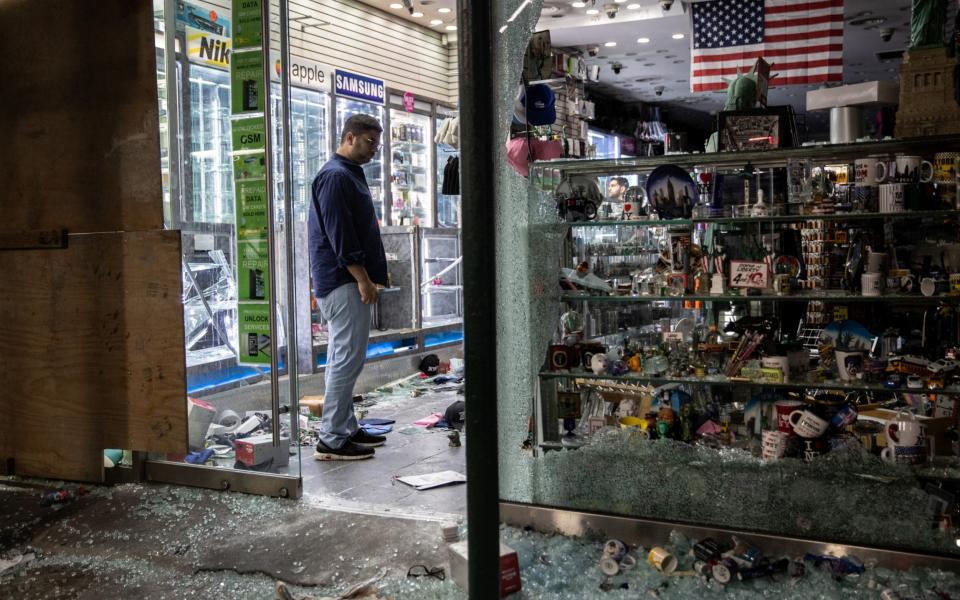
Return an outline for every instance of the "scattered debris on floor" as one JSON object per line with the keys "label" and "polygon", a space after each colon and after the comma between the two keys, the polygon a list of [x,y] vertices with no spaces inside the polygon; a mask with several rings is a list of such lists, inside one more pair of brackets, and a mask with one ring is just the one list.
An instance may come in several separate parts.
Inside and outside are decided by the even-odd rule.
{"label": "scattered debris on floor", "polygon": [[395,478],[398,481],[422,491],[429,489],[450,485],[462,483],[466,483],[466,476],[460,473],[453,471],[448,470],[439,472],[427,474],[406,476],[399,476]]}

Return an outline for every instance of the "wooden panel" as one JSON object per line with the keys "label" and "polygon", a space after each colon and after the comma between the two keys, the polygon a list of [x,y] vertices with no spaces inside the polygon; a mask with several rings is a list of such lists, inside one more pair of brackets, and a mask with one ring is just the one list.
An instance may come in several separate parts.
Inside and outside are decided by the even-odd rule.
{"label": "wooden panel", "polygon": [[162,215],[157,93],[151,0],[97,0],[53,1],[0,0],[0,81],[4,81],[0,99],[0,128],[5,138],[0,147],[0,205],[6,229],[34,230],[67,228],[72,232],[161,229]]}
{"label": "wooden panel", "polygon": [[70,235],[68,249],[0,252],[0,269],[8,278],[4,295],[0,297],[0,314],[4,315],[7,346],[0,376],[0,410],[7,428],[0,437],[0,459],[13,455],[17,474],[92,481],[101,480],[103,448],[120,448],[164,452],[184,451],[186,444],[186,401],[179,231],[151,231]]}

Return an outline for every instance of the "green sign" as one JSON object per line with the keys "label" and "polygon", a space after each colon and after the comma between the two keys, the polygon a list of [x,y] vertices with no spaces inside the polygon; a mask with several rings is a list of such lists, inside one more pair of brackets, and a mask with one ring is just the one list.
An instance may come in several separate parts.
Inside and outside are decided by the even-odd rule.
{"label": "green sign", "polygon": [[258,47],[262,45],[262,23],[261,0],[234,0],[232,5],[235,29],[233,35],[234,48]]}
{"label": "green sign", "polygon": [[267,193],[265,179],[255,181],[237,181],[235,185],[235,192],[237,199],[237,220],[238,238],[247,238],[252,231],[252,237],[261,237],[267,235],[268,224],[267,211]]}
{"label": "green sign", "polygon": [[254,112],[264,112],[264,97],[265,93],[263,71],[263,54],[260,50],[240,52],[235,50],[231,55],[231,85],[232,93],[231,114],[235,115]]}
{"label": "green sign", "polygon": [[257,153],[239,154],[233,155],[234,175],[234,181],[239,182],[257,180],[265,180],[266,176],[266,161],[264,152],[255,152]]}
{"label": "green sign", "polygon": [[268,240],[264,238],[238,239],[237,268],[237,278],[238,296],[240,301],[254,300],[269,301],[270,297],[271,279],[269,271],[269,257]]}
{"label": "green sign", "polygon": [[232,131],[233,151],[237,152],[255,150],[264,150],[266,146],[266,139],[264,120],[263,116],[233,120],[232,125]]}
{"label": "green sign", "polygon": [[240,364],[269,364],[271,360],[271,344],[269,320],[270,304],[265,302],[246,302],[240,301],[238,307],[238,314],[239,346],[238,351]]}

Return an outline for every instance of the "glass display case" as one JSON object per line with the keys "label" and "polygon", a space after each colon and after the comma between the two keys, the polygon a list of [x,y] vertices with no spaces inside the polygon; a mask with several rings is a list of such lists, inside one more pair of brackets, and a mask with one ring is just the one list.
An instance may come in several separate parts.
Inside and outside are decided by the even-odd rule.
{"label": "glass display case", "polygon": [[[497,303],[511,325],[499,325],[498,342],[516,350],[531,339],[530,364],[541,364],[533,389],[537,397],[534,461],[518,455],[513,444],[501,445],[505,501],[818,540],[944,554],[957,554],[960,478],[956,396],[960,395],[960,325],[956,317],[960,276],[960,214],[947,183],[894,182],[859,191],[834,175],[870,155],[905,161],[932,148],[954,150],[960,139],[937,142],[919,141],[626,160],[560,161],[531,169],[527,237],[507,250],[512,260],[532,263],[510,298]],[[637,175],[655,192],[652,206],[604,222],[574,208],[585,198],[564,195],[570,186],[543,185],[541,167],[580,181]],[[908,186],[910,199],[891,204],[885,186]],[[797,158],[808,165],[793,183],[787,168]],[[508,366],[498,376],[512,383],[526,376]],[[520,407],[525,396],[500,390]],[[670,188],[676,197],[690,199],[678,213]],[[629,487],[608,485],[611,472]],[[518,303],[530,310],[522,315],[508,308]],[[506,426],[523,436],[521,423]],[[584,197],[602,197],[599,187]]]}
{"label": "glass display case", "polygon": [[432,226],[434,218],[433,211],[433,163],[431,118],[427,116],[395,109],[390,109],[390,135],[389,144],[391,157],[390,161],[391,209],[391,223],[400,226],[409,225]]}
{"label": "glass display case", "polygon": [[[291,143],[293,206],[296,220],[305,220],[308,214],[312,180],[321,167],[330,157],[328,130],[328,118],[330,107],[330,96],[321,92],[291,86],[290,96],[291,108]],[[282,148],[282,126],[283,122],[281,88],[275,84],[272,93],[272,100],[276,117],[273,135],[274,147],[278,149]],[[277,151],[278,158],[274,163],[276,198],[282,198],[283,178],[282,152]]]}
{"label": "glass display case", "polygon": [[620,158],[620,140],[619,136],[615,134],[602,132],[594,129],[588,129],[588,144],[595,147],[595,154],[594,158],[601,159],[605,159]]}
{"label": "glass display case", "polygon": [[[436,227],[453,228],[459,227],[460,223],[459,167],[459,150],[443,144],[436,144],[436,154],[437,210]],[[456,184],[453,188],[449,187],[446,178],[446,170],[451,160],[457,160],[457,179]],[[435,122],[435,131],[439,131],[444,118],[438,117]],[[447,111],[450,118],[456,114],[451,111]],[[457,193],[444,193],[444,191],[456,191]]]}
{"label": "glass display case", "polygon": [[442,228],[420,228],[420,282],[422,327],[426,328],[458,324],[462,322],[463,314],[463,292],[461,243],[459,230]]}
{"label": "glass display case", "polygon": [[196,223],[234,223],[232,148],[230,118],[230,72],[191,63],[189,76],[190,92],[190,126],[188,134],[190,161],[190,177],[192,193],[192,205],[184,215],[184,220]]}
{"label": "glass display case", "polygon": [[189,167],[184,178],[187,185],[181,222],[170,224],[183,232],[183,294],[188,381],[220,369],[224,364],[235,362],[237,343],[237,291],[235,277],[234,239],[235,234],[230,124],[230,84],[228,71],[189,63],[188,125],[184,136],[189,153]]}
{"label": "glass display case", "polygon": [[[384,152],[382,147],[370,162],[363,166],[364,173],[372,196],[376,213],[381,225],[385,224],[384,219],[385,212],[384,208],[385,194],[384,183],[385,177]],[[372,116],[385,126],[385,111],[384,106],[337,96],[335,100],[336,117],[335,144],[339,139],[344,124],[351,115],[360,113]],[[385,143],[390,132],[384,131],[381,141]]]}

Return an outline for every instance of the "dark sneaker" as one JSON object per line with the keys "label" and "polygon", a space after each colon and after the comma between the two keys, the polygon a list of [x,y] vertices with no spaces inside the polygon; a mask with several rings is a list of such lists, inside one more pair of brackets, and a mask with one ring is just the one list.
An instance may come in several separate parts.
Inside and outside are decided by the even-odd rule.
{"label": "dark sneaker", "polygon": [[372,458],[375,453],[372,448],[364,447],[348,441],[340,448],[331,448],[321,441],[318,442],[314,456],[316,460],[326,461],[343,460],[358,460]]}
{"label": "dark sneaker", "polygon": [[360,428],[349,441],[356,445],[368,448],[378,447],[384,445],[386,438],[385,436],[375,435],[367,433],[364,429]]}

